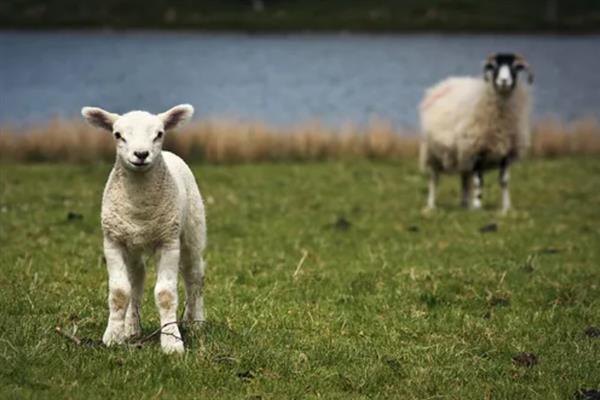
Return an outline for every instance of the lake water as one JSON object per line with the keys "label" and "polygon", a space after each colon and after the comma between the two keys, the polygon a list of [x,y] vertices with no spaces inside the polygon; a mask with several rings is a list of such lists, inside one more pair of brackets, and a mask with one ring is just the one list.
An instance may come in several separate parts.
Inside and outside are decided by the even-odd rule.
{"label": "lake water", "polygon": [[265,121],[283,125],[316,118],[332,125],[347,121],[362,123],[375,116],[393,121],[397,127],[416,127],[418,119],[416,108],[425,88],[448,75],[479,74],[482,60],[491,51],[515,51],[524,54],[536,70],[535,111],[536,116],[555,115],[566,120],[590,115],[600,117],[600,36],[420,35],[379,35],[323,34],[266,35],[144,32],[116,33],[112,32],[0,32],[0,122],[23,123],[43,121],[54,116],[77,117],[82,105],[98,105],[115,112],[142,109],[158,112],[178,103],[189,102],[196,107],[198,117],[222,117]]}

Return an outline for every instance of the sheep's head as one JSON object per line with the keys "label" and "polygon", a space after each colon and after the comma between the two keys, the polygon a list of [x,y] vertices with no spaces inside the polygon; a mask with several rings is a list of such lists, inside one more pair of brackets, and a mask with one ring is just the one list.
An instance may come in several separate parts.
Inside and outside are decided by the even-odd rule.
{"label": "sheep's head", "polygon": [[494,89],[501,94],[510,94],[517,85],[518,75],[521,71],[526,71],[528,75],[528,82],[533,84],[533,73],[531,68],[524,58],[519,55],[511,53],[496,53],[489,56],[484,63],[484,79],[489,82],[492,82]]}
{"label": "sheep's head", "polygon": [[192,105],[178,105],[161,114],[156,115],[143,111],[132,111],[122,115],[114,114],[97,107],[84,107],[81,112],[84,118],[92,125],[111,132],[115,140],[118,160],[128,169],[138,171],[146,171],[150,169],[155,161],[161,153],[165,132],[175,127],[192,116],[194,111]]}

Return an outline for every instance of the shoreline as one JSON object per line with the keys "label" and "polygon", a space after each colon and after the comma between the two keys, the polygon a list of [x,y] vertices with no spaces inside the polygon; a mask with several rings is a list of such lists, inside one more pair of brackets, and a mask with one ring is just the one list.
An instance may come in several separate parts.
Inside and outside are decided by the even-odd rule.
{"label": "shoreline", "polygon": [[[373,120],[363,126],[348,123],[332,127],[317,120],[295,125],[277,126],[261,122],[245,122],[223,119],[195,120],[183,129],[168,134],[165,140],[165,149],[173,151],[187,161],[226,164],[269,162],[338,160],[349,159],[391,160],[417,157],[421,137],[415,129],[400,130],[394,127],[388,120]],[[114,160],[114,143],[110,134],[89,127],[82,121],[56,119],[47,123],[18,128],[0,124],[0,162],[52,162],[83,163]],[[585,118],[566,122],[551,118],[538,120],[533,124],[530,156],[534,158],[548,158],[564,156],[600,155],[600,122],[594,118]]]}

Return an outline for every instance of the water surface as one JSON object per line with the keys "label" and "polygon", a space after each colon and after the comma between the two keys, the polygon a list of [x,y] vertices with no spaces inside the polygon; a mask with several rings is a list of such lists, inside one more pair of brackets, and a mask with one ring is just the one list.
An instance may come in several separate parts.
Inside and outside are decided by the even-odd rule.
{"label": "water surface", "polygon": [[535,115],[540,116],[551,114],[567,120],[590,115],[600,117],[600,75],[596,69],[600,58],[600,36],[418,35],[299,34],[295,35],[259,35],[147,32],[114,33],[107,32],[0,32],[0,122],[18,123],[44,121],[54,116],[77,117],[82,105],[98,105],[117,112],[143,108],[157,113],[177,103],[190,102],[197,108],[197,117],[221,117],[260,120],[283,125],[317,118],[333,125],[348,121],[363,123],[375,116],[390,120],[399,127],[415,127],[418,122],[416,107],[426,87],[449,75],[479,74],[482,58],[491,51],[515,51],[524,54],[535,68]]}

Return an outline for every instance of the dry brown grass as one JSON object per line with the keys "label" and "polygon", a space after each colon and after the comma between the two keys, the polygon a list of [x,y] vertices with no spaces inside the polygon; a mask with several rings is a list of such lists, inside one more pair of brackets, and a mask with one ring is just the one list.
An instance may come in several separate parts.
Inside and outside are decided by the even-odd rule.
{"label": "dry brown grass", "polygon": [[[189,161],[199,161],[211,163],[236,163],[270,161],[303,161],[350,158],[391,159],[416,157],[418,150],[418,137],[415,132],[396,132],[390,123],[380,120],[373,120],[362,128],[349,124],[333,129],[315,121],[284,128],[275,127],[259,122],[243,122],[219,120],[195,122],[179,132],[168,135],[165,146]],[[41,161],[81,163],[115,159],[111,135],[91,128],[81,122],[54,120],[43,125],[20,128],[5,126],[0,128],[0,161],[13,161],[32,162]],[[551,119],[546,119],[535,124],[532,142],[531,155],[535,157],[552,157],[568,155],[581,155],[600,154],[600,125],[595,119],[583,119],[567,124]]]}

